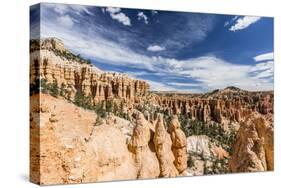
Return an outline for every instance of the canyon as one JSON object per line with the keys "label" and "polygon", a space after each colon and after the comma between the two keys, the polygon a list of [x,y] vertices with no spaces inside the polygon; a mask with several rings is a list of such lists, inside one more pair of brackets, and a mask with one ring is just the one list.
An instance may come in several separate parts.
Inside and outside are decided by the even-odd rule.
{"label": "canyon", "polygon": [[89,60],[84,59],[79,55],[75,55],[66,48],[61,40],[56,38],[48,38],[39,40],[30,40],[30,141],[31,157],[30,161],[31,181],[44,185],[48,184],[94,182],[101,181],[166,177],[188,176],[208,174],[221,174],[235,172],[254,172],[274,170],[274,151],[273,142],[274,96],[273,91],[246,91],[232,86],[203,94],[175,93],[163,93],[150,91],[149,83],[122,73],[108,72],[99,69]]}

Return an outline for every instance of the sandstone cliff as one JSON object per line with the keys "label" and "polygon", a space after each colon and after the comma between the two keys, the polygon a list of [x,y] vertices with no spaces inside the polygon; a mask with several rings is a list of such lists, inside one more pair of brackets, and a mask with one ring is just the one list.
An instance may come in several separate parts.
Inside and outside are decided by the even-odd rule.
{"label": "sandstone cliff", "polygon": [[[234,87],[230,87],[220,90],[216,90],[210,93],[193,95],[189,94],[168,94],[157,93],[151,94],[149,91],[149,84],[144,81],[135,79],[125,74],[115,73],[106,73],[96,67],[95,65],[84,59],[79,55],[75,55],[65,48],[61,40],[54,38],[46,38],[48,39],[36,40],[31,41],[30,53],[30,83],[34,85],[39,80],[49,83],[55,83],[59,90],[67,100],[74,101],[77,94],[88,97],[90,105],[94,105],[100,102],[112,100],[118,101],[124,101],[128,108],[134,108],[139,105],[140,108],[145,109],[144,103],[149,102],[150,104],[148,113],[144,113],[147,120],[152,121],[156,121],[156,115],[159,111],[164,112],[170,115],[176,114],[180,114],[190,119],[198,120],[206,123],[212,121],[222,124],[227,124],[231,122],[241,123],[250,113],[258,112],[264,115],[273,114],[273,92],[249,92]],[[151,109],[156,107],[158,109],[155,113],[151,113]]]}
{"label": "sandstone cliff", "polygon": [[63,44],[57,39],[52,38],[39,41],[34,41],[31,43],[30,66],[30,83],[34,84],[38,79],[43,80],[48,83],[56,83],[59,89],[63,91],[66,98],[73,101],[75,96],[78,92],[86,96],[89,96],[93,104],[102,101],[115,98],[124,99],[127,101],[134,101],[139,96],[145,95],[149,89],[149,85],[144,81],[134,79],[125,74],[115,73],[107,73],[100,70],[92,64],[86,63],[86,61],[79,56],[73,54],[64,48]]}
{"label": "sandstone cliff", "polygon": [[185,115],[191,119],[195,119],[203,122],[214,121],[220,123],[224,123],[227,121],[240,122],[244,121],[247,116],[252,113],[258,112],[264,115],[269,114],[273,114],[273,92],[253,92],[243,91],[237,90],[234,91],[228,88],[221,90],[208,94],[194,96],[184,95],[174,95],[170,96],[166,95],[159,95],[159,97],[156,97],[156,103],[161,107],[163,111],[166,111],[170,114],[181,114]]}

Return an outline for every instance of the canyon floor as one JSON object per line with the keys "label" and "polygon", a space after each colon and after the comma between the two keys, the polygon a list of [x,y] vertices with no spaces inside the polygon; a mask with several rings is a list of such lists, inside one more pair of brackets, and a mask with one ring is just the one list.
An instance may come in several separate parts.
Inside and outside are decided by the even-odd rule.
{"label": "canyon floor", "polygon": [[135,79],[126,74],[104,72],[96,67],[90,62],[68,51],[59,39],[50,38],[31,41],[30,61],[30,181],[44,185],[136,179],[203,175],[208,174],[222,174],[242,172],[257,172],[274,170],[274,113],[273,109],[274,99],[273,91],[247,91],[231,86],[201,94],[195,94],[171,92],[152,92],[148,83],[144,81]]}

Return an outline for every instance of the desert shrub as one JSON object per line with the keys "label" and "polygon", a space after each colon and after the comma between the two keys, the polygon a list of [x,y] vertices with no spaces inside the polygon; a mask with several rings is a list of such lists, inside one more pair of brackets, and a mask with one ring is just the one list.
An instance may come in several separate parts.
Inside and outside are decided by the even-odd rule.
{"label": "desert shrub", "polygon": [[53,83],[51,83],[47,85],[50,95],[55,96],[53,97],[57,97],[59,93],[58,85],[56,80],[54,80]]}
{"label": "desert shrub", "polygon": [[204,174],[224,174],[229,173],[228,164],[228,159],[224,159],[210,158],[212,159],[208,159],[212,162],[212,165],[207,167],[205,162],[204,169]]}
{"label": "desert shrub", "polygon": [[37,88],[40,88],[40,92],[45,93],[47,93],[55,97],[57,97],[59,93],[59,88],[56,80],[53,81],[53,83],[48,83],[46,79],[40,79],[40,87]]}
{"label": "desert shrub", "polygon": [[113,102],[112,100],[108,100],[107,102],[106,100],[105,107],[105,111],[108,112],[113,112],[113,105],[114,107]]}
{"label": "desert shrub", "polygon": [[91,98],[89,96],[85,96],[82,92],[77,91],[75,95],[74,102],[74,104],[83,108],[92,110],[93,108],[92,104],[91,103]]}
{"label": "desert shrub", "polygon": [[97,116],[96,123],[95,121],[94,126],[98,126],[102,125],[103,121],[102,123],[102,118],[99,116]]}
{"label": "desert shrub", "polygon": [[191,168],[195,166],[195,163],[191,155],[189,154],[188,156],[187,165],[190,169]]}
{"label": "desert shrub", "polygon": [[106,118],[107,116],[106,110],[104,108],[104,101],[100,102],[96,104],[95,104],[93,108],[95,112],[96,112],[98,116],[102,118]]}
{"label": "desert shrub", "polygon": [[63,83],[62,82],[60,89],[60,96],[63,96],[64,98],[66,91],[66,85]]}

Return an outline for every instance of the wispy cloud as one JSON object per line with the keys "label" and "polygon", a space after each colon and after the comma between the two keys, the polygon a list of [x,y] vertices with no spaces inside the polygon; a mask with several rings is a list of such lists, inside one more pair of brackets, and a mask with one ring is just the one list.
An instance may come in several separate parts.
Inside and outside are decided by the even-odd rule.
{"label": "wispy cloud", "polygon": [[234,26],[233,24],[229,29],[231,31],[235,31],[242,30],[248,27],[252,24],[260,20],[261,18],[262,17],[250,16],[243,16],[245,17],[241,17],[237,19],[237,17],[234,17],[233,20],[235,20]]}
{"label": "wispy cloud", "polygon": [[262,54],[254,57],[254,59],[256,62],[269,60],[273,60],[274,56],[273,52],[269,52],[269,53]]}
{"label": "wispy cloud", "polygon": [[[102,38],[97,35],[90,39],[86,39],[80,32],[67,31],[63,28],[58,29],[56,26],[47,25],[43,24],[42,29],[43,37],[55,36],[62,39],[70,49],[75,49],[76,52],[91,58],[104,61],[115,66],[116,64],[133,68],[138,68],[159,73],[160,74],[180,77],[197,82],[202,91],[210,90],[219,88],[223,88],[231,85],[250,90],[269,90],[273,89],[272,79],[265,78],[264,75],[272,76],[268,70],[269,69],[261,69],[262,64],[251,65],[239,65],[230,63],[214,56],[205,56],[191,59],[181,60],[159,57],[151,57],[133,52],[132,50],[121,46],[117,44]],[[163,90],[180,89],[164,83],[153,81],[149,82],[153,88]],[[273,69],[273,63],[271,64],[267,64],[266,66]],[[138,73],[134,76],[138,77]],[[176,86],[175,83],[172,85]]]}
{"label": "wispy cloud", "polygon": [[[223,88],[231,85],[239,87],[243,89],[252,90],[269,90],[273,89],[273,61],[267,62],[259,62],[268,58],[263,57],[268,55],[260,56],[253,57],[256,61],[256,63],[246,65],[242,64],[236,64],[217,57],[213,55],[204,55],[194,58],[189,58],[181,60],[174,58],[168,58],[161,56],[149,56],[143,53],[139,53],[129,46],[123,45],[105,37],[101,33],[92,28],[97,26],[94,24],[84,28],[88,29],[85,33],[81,28],[77,27],[70,28],[56,23],[49,19],[42,19],[41,26],[41,31],[42,37],[57,37],[63,40],[67,48],[88,58],[101,62],[105,62],[109,65],[128,67],[132,69],[138,68],[144,71],[140,72],[131,72],[132,75],[138,78],[144,77],[150,84],[153,90],[168,90],[205,91],[219,88]],[[161,75],[181,78],[181,81],[158,80],[152,79],[148,76],[154,76]],[[160,44],[151,46],[150,50],[155,51],[165,49],[165,45]],[[121,9],[115,8],[106,10],[106,11],[113,15],[121,13]],[[199,31],[199,26],[193,23],[188,23],[195,28],[194,31]],[[206,36],[207,28],[201,29],[201,36]],[[204,27],[204,22],[200,23]],[[149,46],[144,50],[149,50]]]}
{"label": "wispy cloud", "polygon": [[143,20],[145,24],[148,24],[148,17],[142,12],[140,12],[137,14],[138,20]]}
{"label": "wispy cloud", "polygon": [[168,84],[173,86],[186,87],[196,87],[200,84],[194,83],[188,83],[174,82],[169,82]]}
{"label": "wispy cloud", "polygon": [[148,51],[157,52],[165,50],[165,47],[162,47],[158,45],[149,45],[147,48]]}
{"label": "wispy cloud", "polygon": [[74,25],[74,22],[72,18],[68,15],[63,15],[65,16],[61,16],[57,18],[58,25],[59,23],[60,25],[65,27],[70,28]]}
{"label": "wispy cloud", "polygon": [[44,3],[44,7],[54,9],[52,10],[61,15],[64,15],[70,12],[75,14],[82,15],[80,14],[85,13],[87,14],[92,15],[91,11],[85,6],[80,5],[62,4],[56,4],[48,3]]}
{"label": "wispy cloud", "polygon": [[151,14],[154,15],[158,14],[158,11],[155,10],[151,10]]}
{"label": "wispy cloud", "polygon": [[131,23],[130,18],[123,13],[122,13],[120,8],[109,7],[105,9],[107,10],[105,11],[109,12],[110,15],[112,19],[116,20],[126,26],[131,26]]}

